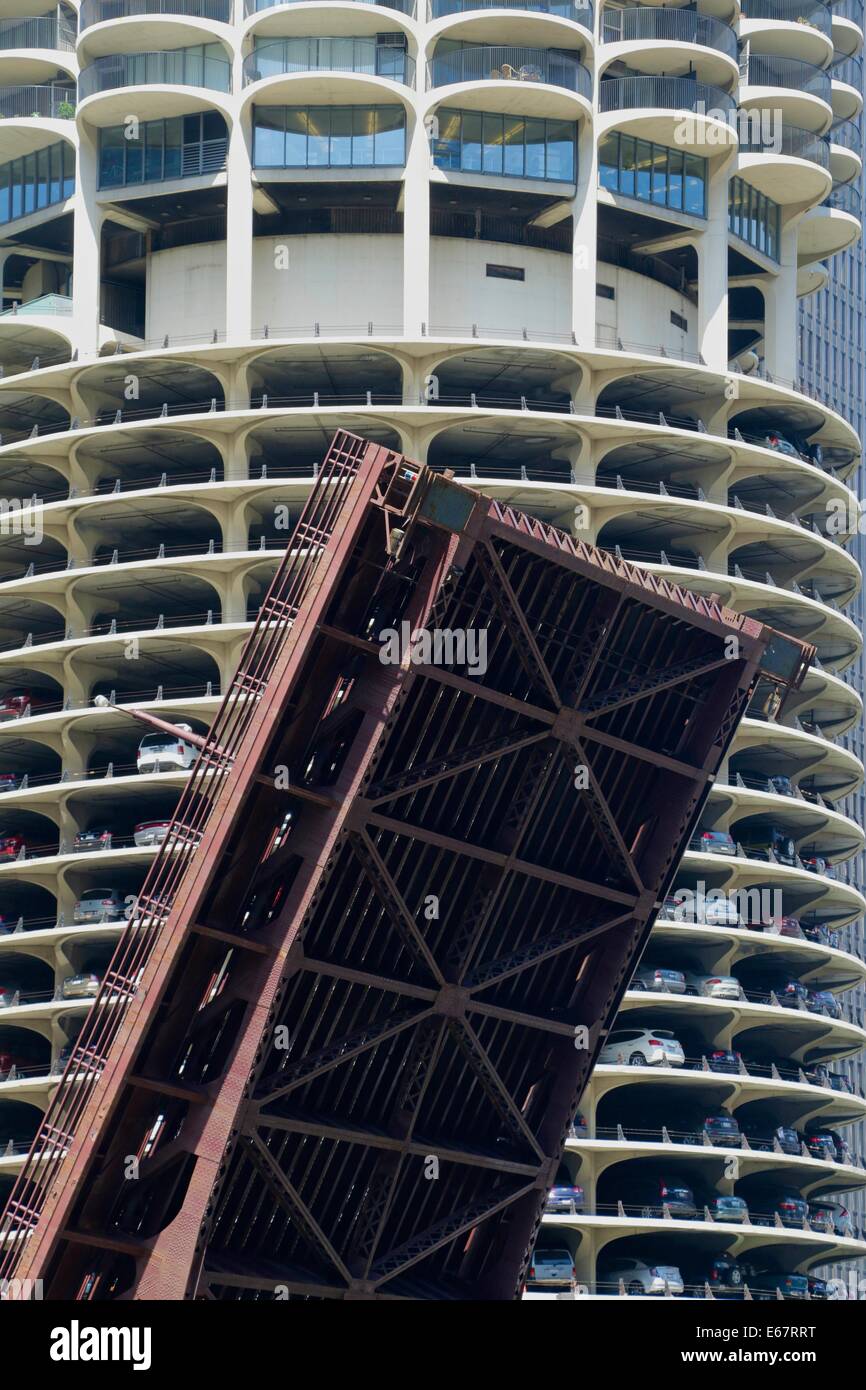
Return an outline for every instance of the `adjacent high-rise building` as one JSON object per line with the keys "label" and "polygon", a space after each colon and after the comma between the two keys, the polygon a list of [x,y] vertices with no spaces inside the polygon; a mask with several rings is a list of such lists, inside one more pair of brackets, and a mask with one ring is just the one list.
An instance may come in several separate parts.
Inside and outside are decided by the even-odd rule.
{"label": "adjacent high-rise building", "polygon": [[[576,1282],[590,1294],[719,1289],[799,1293],[810,1270],[853,1263],[866,1250],[851,1194],[866,1184],[854,1130],[866,1111],[861,1075],[847,1067],[866,1042],[860,997],[866,967],[851,928],[863,915],[862,699],[858,490],[860,335],[860,16],[811,0],[701,0],[695,5],[582,5],[566,0],[287,0],[90,0],[16,13],[0,22],[0,503],[0,1184],[8,1191],[188,772],[189,750],[122,717],[129,704],[206,728],[332,433],[340,427],[401,449],[670,579],[817,645],[815,666],[781,717],[761,689],[736,736],[582,1106],[539,1242],[532,1287],[541,1293]],[[816,317],[798,351],[798,302],[831,304],[832,327]]]}

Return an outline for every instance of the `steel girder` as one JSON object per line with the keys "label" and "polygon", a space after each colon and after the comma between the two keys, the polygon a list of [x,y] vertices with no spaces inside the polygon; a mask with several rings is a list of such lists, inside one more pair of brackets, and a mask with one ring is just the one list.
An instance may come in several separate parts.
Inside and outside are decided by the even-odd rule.
{"label": "steel girder", "polygon": [[[3,1218],[2,1274],[43,1278],[48,1298],[512,1298],[519,1287],[541,1210],[587,1077],[739,717],[762,675],[778,687],[800,683],[811,651],[380,448],[343,433],[336,437],[223,704]],[[427,637],[384,661],[387,634]]]}

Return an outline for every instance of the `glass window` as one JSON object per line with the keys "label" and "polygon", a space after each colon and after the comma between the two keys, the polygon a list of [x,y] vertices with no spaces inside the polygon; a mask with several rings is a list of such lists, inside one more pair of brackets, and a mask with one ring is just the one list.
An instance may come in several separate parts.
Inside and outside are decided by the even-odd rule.
{"label": "glass window", "polygon": [[684,183],[684,153],[680,151],[668,149],[668,205],[674,209],[682,209],[683,205]]}
{"label": "glass window", "polygon": [[[353,158],[353,111],[348,108],[334,108],[331,112],[330,152],[329,163],[333,166],[350,166]],[[373,144],[372,131],[367,142],[365,164],[372,163]]]}
{"label": "glass window", "polygon": [[526,135],[526,177],[532,178],[543,179],[546,173],[545,148],[546,124],[543,120],[533,119],[527,119],[525,123]]}
{"label": "glass window", "polygon": [[9,180],[9,169],[7,165],[0,167],[0,222],[5,222],[9,220],[11,209],[10,187]]}
{"label": "glass window", "polygon": [[395,107],[382,107],[377,110],[375,141],[375,164],[381,166],[402,166],[405,162],[405,118],[402,109]]}
{"label": "glass window", "polygon": [[506,175],[523,178],[525,166],[525,139],[524,122],[522,118],[506,116],[504,120],[504,144],[503,171]]}
{"label": "glass window", "polygon": [[286,112],[283,108],[257,107],[255,111],[254,136],[254,163],[261,167],[280,167],[286,162],[294,165],[306,163],[306,142],[305,135],[302,143],[301,158],[286,159],[285,120]]}
{"label": "glass window", "polygon": [[46,207],[49,201],[49,172],[50,160],[49,149],[46,148],[37,152],[37,191],[36,204],[39,209]]}
{"label": "glass window", "polygon": [[652,160],[652,202],[665,206],[667,200],[667,149],[662,146],[654,145]]}
{"label": "glass window", "polygon": [[618,167],[619,153],[619,135],[615,133],[602,138],[599,148],[599,186],[616,191],[619,187],[619,171]]}
{"label": "glass window", "polygon": [[503,133],[504,121],[502,116],[484,114],[483,119],[483,161],[482,165],[484,173],[503,174]]}
{"label": "glass window", "polygon": [[64,142],[61,143],[63,170],[63,198],[72,196],[75,190],[75,152],[73,148]]}
{"label": "glass window", "polygon": [[462,112],[462,149],[461,168],[466,171],[473,172],[481,172],[481,140],[482,118],[480,113],[472,112]]}
{"label": "glass window", "polygon": [[[123,127],[114,127],[102,130],[100,141],[99,184],[105,188],[121,185],[124,180],[125,154],[125,144]],[[57,193],[53,196],[52,201],[60,200],[60,182],[58,176]],[[52,189],[54,184],[52,177]],[[54,171],[52,165],[52,176]]]}
{"label": "glass window", "polygon": [[619,188],[622,193],[628,196],[635,196],[636,184],[636,139],[632,136],[622,135],[620,145],[620,159],[621,167]]}
{"label": "glass window", "polygon": [[[271,113],[275,121],[278,114],[285,118],[285,151],[284,162],[286,167],[305,167],[307,160],[307,145],[308,121],[306,112],[289,109],[279,113],[276,108]],[[267,162],[277,164],[283,162],[276,157],[276,142],[274,142],[273,151],[274,157]]]}
{"label": "glass window", "polygon": [[691,154],[687,154],[685,158],[685,210],[693,215],[705,216],[706,212],[705,195],[706,173],[706,161],[702,157]]}
{"label": "glass window", "polygon": [[575,151],[574,128],[569,121],[547,121],[547,178],[571,182],[575,180]]}
{"label": "glass window", "polygon": [[309,126],[308,131],[307,161],[309,167],[324,167],[328,165],[330,142],[330,123],[331,113],[330,108],[315,108],[309,110],[308,115]]}
{"label": "glass window", "polygon": [[650,201],[651,195],[652,147],[647,141],[640,140],[636,142],[636,174],[635,197],[645,201]]}
{"label": "glass window", "polygon": [[24,207],[25,213],[34,212],[36,205],[36,158],[34,153],[25,157],[24,164]]}
{"label": "glass window", "polygon": [[144,176],[145,180],[157,180],[162,178],[163,164],[163,122],[159,121],[147,122],[145,129],[145,147]]}
{"label": "glass window", "polygon": [[[63,181],[63,158],[62,145],[57,144],[50,147],[50,200],[52,204],[60,201],[62,197]],[[121,177],[122,175],[122,163],[121,165]]]}
{"label": "glass window", "polygon": [[434,162],[442,168],[458,169],[462,167],[461,134],[461,114],[455,111],[444,109],[439,110],[436,117],[438,128],[434,128],[433,137]]}
{"label": "glass window", "polygon": [[164,145],[163,162],[164,178],[170,178],[178,177],[181,172],[182,124],[182,118],[178,117],[167,118],[163,123],[163,139]]}
{"label": "glass window", "polygon": [[11,163],[11,188],[12,218],[21,216],[23,211],[23,165],[21,160],[16,160]]}
{"label": "glass window", "polygon": [[347,110],[346,115],[353,123],[353,135],[349,162],[357,166],[369,166],[374,164],[376,149],[376,109],[355,108]]}

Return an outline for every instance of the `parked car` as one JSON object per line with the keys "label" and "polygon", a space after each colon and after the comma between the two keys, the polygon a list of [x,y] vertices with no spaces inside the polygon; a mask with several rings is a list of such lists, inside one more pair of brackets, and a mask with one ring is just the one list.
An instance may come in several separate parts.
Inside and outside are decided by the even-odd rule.
{"label": "parked car", "polygon": [[712,1194],[704,1203],[711,1219],[716,1222],[742,1224],[748,1220],[749,1210],[747,1202],[741,1196],[724,1194]]}
{"label": "parked car", "polygon": [[11,791],[17,789],[20,784],[21,779],[18,774],[10,772],[0,772],[0,793]]}
{"label": "parked car", "polygon": [[685,1107],[680,1110],[673,1110],[667,1128],[672,1133],[684,1136],[682,1142],[739,1148],[742,1144],[742,1137],[738,1122],[727,1110],[721,1108],[709,1114],[697,1107]]}
{"label": "parked car", "polygon": [[698,1287],[709,1286],[714,1296],[742,1297],[743,1277],[738,1260],[732,1256],[720,1255],[709,1259],[707,1263],[698,1265],[688,1271],[688,1283]]}
{"label": "parked car", "polygon": [[138,847],[146,847],[161,844],[165,839],[171,824],[170,820],[164,820],[143,821],[134,827],[134,844]]}
{"label": "parked car", "polygon": [[833,992],[820,990],[810,991],[806,1002],[809,1009],[831,1019],[839,1019],[842,1015],[841,1005]]}
{"label": "parked car", "polygon": [[772,789],[777,795],[794,796],[794,787],[793,783],[789,777],[784,775],[771,775],[768,780]]}
{"label": "parked car", "polygon": [[[198,750],[191,744],[177,739],[166,733],[156,733],[145,736],[140,742],[137,757],[137,769],[139,773],[147,773],[169,771],[180,771],[188,769],[196,759]],[[179,723],[176,727],[187,732],[192,732],[191,726],[185,723]]]}
{"label": "parked car", "polygon": [[851,1082],[844,1074],[830,1070],[825,1063],[818,1063],[811,1067],[804,1069],[808,1081],[812,1084],[825,1086],[835,1091],[846,1094],[853,1094]]}
{"label": "parked car", "polygon": [[771,920],[763,925],[764,932],[796,939],[804,939],[804,933],[798,920],[791,916],[782,916]]}
{"label": "parked car", "polygon": [[838,933],[829,929],[824,924],[801,924],[803,935],[809,941],[836,947],[839,940]]}
{"label": "parked car", "polygon": [[19,996],[20,986],[13,981],[8,981],[0,982],[0,1008],[5,1008],[12,1007],[15,1001]]}
{"label": "parked car", "polygon": [[646,965],[641,964],[637,969],[629,985],[630,990],[658,992],[673,994],[686,994],[686,980],[684,974],[680,971]]}
{"label": "parked car", "polygon": [[664,1176],[641,1176],[627,1183],[622,1200],[626,1210],[639,1208],[638,1214],[644,1218],[660,1217],[667,1211],[671,1217],[679,1219],[694,1219],[697,1214],[697,1207],[692,1189],[685,1181],[673,1175],[668,1174]]}
{"label": "parked car", "polygon": [[21,717],[24,713],[28,706],[35,708],[40,704],[39,699],[34,697],[31,691],[26,689],[19,689],[0,695],[0,720],[6,720]]}
{"label": "parked car", "polygon": [[794,1191],[785,1191],[774,1197],[769,1196],[758,1199],[752,1213],[752,1220],[755,1225],[773,1226],[777,1215],[783,1227],[802,1229],[807,1221],[809,1214],[808,1202]]}
{"label": "parked car", "polygon": [[808,1291],[808,1279],[806,1275],[788,1274],[776,1271],[756,1271],[745,1279],[754,1300],[759,1301],[776,1298],[779,1292],[785,1299],[806,1299]]}
{"label": "parked car", "polygon": [[804,867],[809,871],[818,874],[826,875],[830,873],[831,867],[831,863],[829,859],[824,856],[813,854],[802,854],[801,861]]}
{"label": "parked car", "polygon": [[74,852],[82,852],[110,849],[112,841],[112,830],[107,827],[96,827],[80,831],[76,834],[74,841]]}
{"label": "parked car", "polygon": [[99,991],[100,977],[92,972],[83,972],[69,977],[61,984],[61,997],[65,1000],[75,1000],[95,997]]}
{"label": "parked car", "polygon": [[777,1143],[781,1152],[791,1155],[801,1155],[801,1140],[795,1129],[787,1126],[773,1126],[764,1122],[747,1119],[741,1123],[741,1128],[751,1148],[760,1151],[774,1151]]}
{"label": "parked car", "polygon": [[776,860],[787,865],[796,866],[797,858],[796,842],[788,832],[775,826],[770,832],[767,848],[771,849]]}
{"label": "parked car", "polygon": [[768,995],[773,994],[782,1007],[797,1008],[807,1003],[809,995],[809,989],[799,981],[785,976],[766,979],[761,990]]}
{"label": "parked car", "polygon": [[809,1223],[812,1228],[843,1238],[853,1235],[852,1220],[847,1208],[840,1202],[828,1199],[815,1199],[809,1202]]}
{"label": "parked car", "polygon": [[740,927],[744,924],[735,901],[725,897],[707,897],[703,905],[703,921],[706,925],[717,926]]}
{"label": "parked car", "polygon": [[739,1074],[742,1060],[741,1054],[737,1051],[733,1051],[721,1049],[715,1049],[707,1058],[709,1069],[714,1072],[730,1074]]}
{"label": "parked car", "polygon": [[1,1046],[0,1051],[0,1079],[7,1079],[9,1071],[30,1068],[36,1065],[36,1055],[18,1046]]}
{"label": "parked car", "polygon": [[736,843],[728,832],[704,830],[697,833],[691,840],[689,848],[697,852],[730,856],[736,856]]}
{"label": "parked car", "polygon": [[816,1300],[828,1300],[831,1296],[832,1290],[830,1284],[826,1281],[816,1276],[808,1275],[807,1278],[809,1297]]}
{"label": "parked car", "polygon": [[669,1265],[648,1265],[642,1259],[619,1257],[611,1264],[604,1267],[598,1282],[615,1293],[621,1281],[627,1294],[634,1296],[646,1295],[683,1294],[684,1282],[678,1266]]}
{"label": "parked car", "polygon": [[582,1209],[584,1204],[584,1189],[579,1185],[555,1185],[549,1191],[545,1206],[546,1213],[572,1214]]}
{"label": "parked car", "polygon": [[582,1112],[579,1112],[575,1115],[572,1127],[573,1133],[579,1137],[584,1137],[588,1136],[589,1131],[586,1119]]}
{"label": "parked car", "polygon": [[689,995],[731,1000],[738,1000],[742,998],[743,991],[738,979],[731,975],[710,974],[706,975],[687,971],[685,992]]}
{"label": "parked car", "polygon": [[18,834],[0,836],[0,861],[7,861],[17,859],[22,851],[26,851],[29,846],[24,837]]}
{"label": "parked car", "polygon": [[536,1247],[531,1257],[527,1278],[527,1286],[547,1286],[570,1287],[575,1283],[575,1268],[573,1259],[567,1248],[563,1247],[540,1248]]}
{"label": "parked car", "polygon": [[660,1066],[683,1066],[685,1058],[682,1046],[670,1030],[656,1029],[621,1028],[612,1030],[597,1059],[600,1064],[627,1064],[635,1066],[655,1065]]}
{"label": "parked car", "polygon": [[73,919],[76,924],[115,920],[123,917],[124,897],[117,889],[96,887],[86,890],[74,906]]}
{"label": "parked car", "polygon": [[766,436],[765,445],[766,447],[790,457],[797,458],[801,457],[800,452],[788,439],[777,431],[772,431]]}
{"label": "parked car", "polygon": [[838,1131],[821,1126],[818,1122],[815,1128],[809,1130],[803,1137],[803,1141],[812,1157],[824,1159],[831,1162],[844,1163],[851,1163],[851,1152],[847,1141]]}

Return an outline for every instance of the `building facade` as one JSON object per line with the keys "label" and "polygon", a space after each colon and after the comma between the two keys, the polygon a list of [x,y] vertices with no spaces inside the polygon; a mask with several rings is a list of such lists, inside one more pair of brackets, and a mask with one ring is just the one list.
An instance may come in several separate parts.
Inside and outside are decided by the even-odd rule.
{"label": "building facade", "polygon": [[[740,1260],[752,1287],[782,1294],[814,1267],[854,1261],[865,1247],[838,1198],[866,1183],[864,1165],[845,1137],[866,1106],[842,1072],[866,1035],[839,1003],[866,975],[846,933],[866,907],[853,864],[865,838],[848,800],[862,785],[862,748],[843,741],[862,722],[861,627],[855,620],[858,438],[834,389],[804,384],[798,364],[797,307],[860,236],[856,125],[864,102],[850,67],[863,44],[860,24],[813,0],[701,0],[697,6],[585,6],[551,0],[287,0],[85,0],[21,17],[8,0],[0,26],[0,466],[3,478],[0,587],[0,1184],[13,1178],[186,775],[186,754],[171,740],[144,745],[124,706],[140,706],[202,731],[213,714],[332,432],[343,427],[482,484],[490,493],[816,645],[819,660],[782,716],[759,689],[714,787],[640,973],[628,994],[565,1154],[562,1203],[546,1217],[538,1254],[565,1249],[574,1280],[592,1295],[679,1287],[705,1292],[722,1253]],[[666,1198],[660,1189],[689,1189],[695,1210]],[[536,1268],[535,1292],[557,1286]]]}

